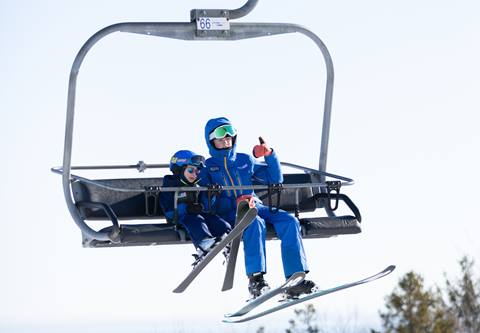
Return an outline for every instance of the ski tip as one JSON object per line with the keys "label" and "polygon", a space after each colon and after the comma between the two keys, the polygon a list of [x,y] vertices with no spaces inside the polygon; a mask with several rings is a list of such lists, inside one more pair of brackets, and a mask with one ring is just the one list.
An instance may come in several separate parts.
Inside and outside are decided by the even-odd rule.
{"label": "ski tip", "polygon": [[396,266],[394,265],[390,265],[383,271],[388,272],[393,272],[395,270]]}
{"label": "ski tip", "polygon": [[227,323],[238,323],[243,322],[243,320],[235,319],[234,318],[236,317],[232,317],[230,318],[224,318],[222,321],[222,322]]}

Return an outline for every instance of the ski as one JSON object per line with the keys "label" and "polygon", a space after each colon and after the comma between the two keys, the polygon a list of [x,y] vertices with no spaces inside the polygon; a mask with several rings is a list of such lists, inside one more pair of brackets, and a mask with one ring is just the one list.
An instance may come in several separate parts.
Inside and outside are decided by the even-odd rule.
{"label": "ski", "polygon": [[228,258],[226,261],[226,268],[224,280],[223,285],[221,291],[226,291],[232,289],[234,281],[234,277],[237,258],[239,248],[241,240],[241,235],[233,240],[231,244],[229,253]]}
{"label": "ski", "polygon": [[306,295],[297,299],[288,300],[279,305],[274,306],[268,309],[253,315],[239,318],[230,316],[230,317],[223,319],[223,322],[230,323],[237,323],[244,322],[264,316],[286,308],[309,300],[345,289],[349,288],[374,281],[383,277],[391,273],[395,269],[395,265],[390,265],[382,271],[376,274],[366,278],[353,282],[345,284],[325,290],[321,290],[311,294]]}
{"label": "ski", "polygon": [[[226,261],[226,268],[224,280],[223,285],[221,291],[224,291],[232,289],[234,280],[235,269],[237,258],[239,248],[242,236],[241,234],[240,236],[235,238],[231,243],[229,252],[228,257]],[[237,225],[238,221],[242,216],[238,216],[238,210],[237,213],[235,225]]]}
{"label": "ski", "polygon": [[[234,239],[230,245],[230,249],[229,254],[226,261],[226,269],[225,273],[224,280],[221,291],[226,291],[232,289],[234,281],[235,270],[238,253],[240,244],[242,238],[241,236]],[[238,216],[235,218],[238,219]]]}
{"label": "ski", "polygon": [[247,202],[244,203],[240,203],[237,208],[237,215],[240,219],[228,235],[224,238],[204,256],[202,260],[198,262],[192,270],[187,276],[173,291],[175,293],[180,293],[184,291],[199,274],[215,256],[219,253],[233,240],[238,237],[242,234],[244,229],[253,221],[257,214],[257,208],[250,208]]}
{"label": "ski", "polygon": [[224,315],[228,318],[233,317],[237,317],[242,316],[249,312],[261,304],[274,297],[281,294],[291,287],[296,285],[302,281],[305,277],[305,272],[296,272],[280,286],[274,289],[270,290],[264,294],[254,299],[250,300],[241,308],[235,312]]}

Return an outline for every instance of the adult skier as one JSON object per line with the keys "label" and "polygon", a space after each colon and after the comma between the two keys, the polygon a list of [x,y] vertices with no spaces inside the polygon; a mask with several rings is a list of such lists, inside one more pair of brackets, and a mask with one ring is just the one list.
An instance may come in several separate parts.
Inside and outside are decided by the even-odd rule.
{"label": "adult skier", "polygon": [[[301,236],[299,221],[293,216],[282,210],[272,214],[268,206],[264,206],[253,190],[243,190],[235,189],[222,191],[217,197],[213,206],[215,213],[233,225],[235,221],[236,206],[240,200],[246,200],[258,209],[258,215],[254,220],[245,230],[243,234],[246,273],[249,279],[248,288],[251,298],[256,298],[270,289],[264,278],[266,271],[266,223],[272,224],[281,242],[281,251],[284,274],[287,279],[296,272],[309,272]],[[254,147],[253,152],[255,158],[264,157],[265,163],[256,162],[251,155],[236,152],[237,131],[226,117],[209,119],[205,127],[205,138],[211,157],[207,159],[205,168],[200,169],[200,186],[216,185],[231,186],[252,185],[254,180],[263,184],[277,184],[283,181],[280,163],[275,151],[262,141]],[[302,294],[308,294],[317,289],[315,283],[309,280],[303,280],[303,282],[287,290],[287,297],[294,298]]]}

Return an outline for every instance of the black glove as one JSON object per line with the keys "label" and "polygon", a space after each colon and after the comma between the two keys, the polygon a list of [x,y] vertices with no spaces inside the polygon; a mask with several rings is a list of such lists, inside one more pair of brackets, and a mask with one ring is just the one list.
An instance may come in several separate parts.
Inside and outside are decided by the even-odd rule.
{"label": "black glove", "polygon": [[214,195],[219,195],[222,191],[222,186],[218,184],[211,184],[209,185],[208,186],[209,190],[208,191],[209,195],[213,194]]}
{"label": "black glove", "polygon": [[189,204],[188,204],[186,209],[188,214],[198,214],[202,213],[203,209],[203,206],[199,203],[191,203]]}

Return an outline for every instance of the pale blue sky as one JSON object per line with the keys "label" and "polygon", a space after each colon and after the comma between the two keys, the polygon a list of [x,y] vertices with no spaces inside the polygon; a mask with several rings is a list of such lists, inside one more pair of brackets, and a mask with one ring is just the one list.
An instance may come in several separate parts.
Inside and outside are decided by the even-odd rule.
{"label": "pale blue sky", "polygon": [[[313,279],[324,288],[371,274],[393,263],[398,268],[389,278],[314,301],[315,306],[330,319],[355,317],[359,324],[378,325],[378,311],[402,274],[412,269],[424,275],[428,285],[442,282],[444,272],[454,277],[461,256],[468,253],[480,265],[478,198],[479,145],[480,27],[478,16],[480,5],[475,1],[311,1],[261,0],[255,10],[242,22],[289,22],[306,26],[326,42],[336,67],[332,123],[327,170],[356,179],[356,186],[343,190],[359,205],[364,219],[362,235],[304,241]],[[73,59],[81,46],[93,33],[110,24],[128,21],[188,21],[190,8],[238,8],[244,1],[138,1],[24,1],[0,0],[0,130],[2,153],[0,195],[3,239],[0,243],[0,329],[18,327],[53,327],[70,332],[97,324],[117,332],[129,331],[162,332],[164,327],[192,332],[208,330],[244,332],[266,324],[286,328],[293,313],[290,309],[251,323],[231,327],[220,322],[223,315],[239,305],[247,296],[243,265],[238,266],[235,288],[227,293],[219,292],[223,271],[220,260],[212,263],[182,296],[170,292],[189,269],[192,246],[167,246],[115,249],[82,249],[80,233],[65,207],[60,177],[49,172],[49,168],[61,164],[62,159],[68,76]],[[149,163],[164,163],[176,149],[188,147],[206,155],[203,138],[203,125],[210,117],[223,115],[232,119],[239,131],[239,150],[249,151],[259,135],[263,135],[285,161],[315,167],[318,162],[320,124],[325,72],[322,58],[314,44],[300,34],[233,43],[172,41],[138,35],[114,34],[99,42],[86,58],[79,75],[73,155],[73,164],[135,164],[139,159]],[[282,280],[278,242],[269,242],[268,279],[273,286]]]}

